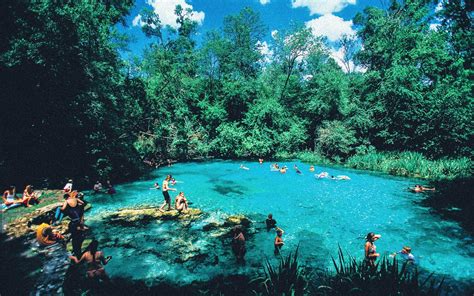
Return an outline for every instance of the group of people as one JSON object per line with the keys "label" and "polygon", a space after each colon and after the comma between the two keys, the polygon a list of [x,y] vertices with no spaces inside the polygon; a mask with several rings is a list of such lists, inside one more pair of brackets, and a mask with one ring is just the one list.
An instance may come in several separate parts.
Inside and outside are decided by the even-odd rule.
{"label": "group of people", "polygon": [[[244,233],[242,228],[239,224],[233,228],[233,235],[231,244],[232,250],[235,256],[238,263],[243,263],[245,262],[244,258],[246,253],[246,241]],[[271,213],[270,213],[267,218],[265,222],[267,231],[275,230],[276,235],[274,239],[274,255],[280,255],[280,251],[284,244],[283,238],[282,238],[284,231],[276,225],[278,224]]]}
{"label": "group of people", "polygon": [[[376,250],[375,241],[381,238],[382,235],[371,232],[366,235],[366,242],[364,247],[365,259],[366,263],[371,267],[375,267],[375,263],[377,259],[380,255]],[[391,254],[390,256],[395,258],[399,253],[403,260],[410,264],[416,264],[415,256],[411,252],[411,248],[407,246],[403,246],[403,248],[399,251]]]}
{"label": "group of people", "polygon": [[[84,198],[84,194],[73,189],[73,181],[69,180],[63,189],[63,195],[64,201],[56,210],[54,215],[48,223],[44,222],[40,224],[36,230],[36,238],[39,244],[43,246],[49,246],[58,243],[63,243],[65,246],[70,240],[72,245],[72,255],[69,257],[74,264],[87,263],[87,277],[90,279],[108,281],[108,277],[105,271],[104,266],[110,261],[111,257],[105,257],[103,253],[98,250],[98,241],[94,239],[82,253],[82,246],[86,237],[86,233],[89,228],[84,222],[85,207],[87,203]],[[62,220],[64,216],[70,217],[67,231],[63,234],[58,231],[54,226]],[[66,242],[65,235],[70,234],[69,238]]]}
{"label": "group of people", "polygon": [[11,185],[7,190],[5,190],[2,197],[3,201],[2,208],[2,213],[12,208],[19,206],[30,207],[33,205],[39,204],[40,202],[41,193],[33,190],[33,185],[27,185],[24,190],[21,198],[17,198],[16,187]]}
{"label": "group of people", "polygon": [[[167,205],[167,211],[171,211],[171,198],[169,192],[172,191],[178,191],[174,188],[171,188],[170,185],[174,185],[178,182],[170,175],[167,175],[165,179],[163,180],[161,189],[164,199],[164,203],[160,206],[159,211],[164,212],[164,209]],[[187,199],[184,194],[184,192],[180,192],[175,198],[175,204],[174,208],[179,212],[185,212],[188,210],[189,206]],[[155,183],[152,189],[156,189],[156,190],[160,189],[159,183]]]}
{"label": "group of people", "polygon": [[[102,193],[106,193],[112,195],[116,193],[116,191],[112,184],[110,180],[107,180],[106,187],[105,189],[100,181],[96,181],[96,182],[93,187],[93,191],[95,194]],[[70,180],[71,182],[73,181],[71,180]]]}

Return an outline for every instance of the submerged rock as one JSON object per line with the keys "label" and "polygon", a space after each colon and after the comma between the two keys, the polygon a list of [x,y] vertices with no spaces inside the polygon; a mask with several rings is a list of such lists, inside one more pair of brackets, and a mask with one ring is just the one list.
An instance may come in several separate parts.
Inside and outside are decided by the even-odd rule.
{"label": "submerged rock", "polygon": [[196,220],[202,215],[202,211],[198,209],[191,208],[184,212],[178,212],[177,210],[173,210],[162,212],[156,207],[147,207],[143,208],[127,208],[121,209],[113,213],[107,214],[102,218],[109,219],[113,222],[124,225],[130,224],[132,225],[137,224],[134,222],[145,222],[145,223],[158,220],[166,221],[167,220]]}

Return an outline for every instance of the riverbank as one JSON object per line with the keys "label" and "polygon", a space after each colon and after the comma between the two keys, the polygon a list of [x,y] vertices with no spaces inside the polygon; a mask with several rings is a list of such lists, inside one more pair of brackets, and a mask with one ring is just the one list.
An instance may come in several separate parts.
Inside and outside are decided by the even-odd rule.
{"label": "riverbank", "polygon": [[430,160],[421,154],[414,152],[372,152],[356,154],[343,161],[337,161],[331,160],[317,153],[310,151],[304,151],[293,154],[282,154],[275,156],[279,159],[292,159],[296,158],[304,162],[313,164],[339,166],[349,168],[370,171],[375,171],[389,174],[395,176],[424,179],[429,181],[450,180],[472,177],[473,167],[472,161],[468,158]]}

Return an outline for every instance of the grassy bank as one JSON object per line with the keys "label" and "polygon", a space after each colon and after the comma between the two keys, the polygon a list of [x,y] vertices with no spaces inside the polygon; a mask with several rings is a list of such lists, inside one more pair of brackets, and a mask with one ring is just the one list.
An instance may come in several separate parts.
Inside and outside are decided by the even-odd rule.
{"label": "grassy bank", "polygon": [[315,152],[306,151],[290,155],[278,155],[279,158],[289,159],[290,158],[297,158],[304,162],[323,165],[340,165],[345,167],[363,170],[377,171],[396,176],[411,177],[432,180],[452,180],[472,176],[472,161],[468,158],[430,160],[421,154],[414,152],[402,152],[398,153],[390,152],[371,152],[363,154],[356,154],[341,162],[335,162]]}

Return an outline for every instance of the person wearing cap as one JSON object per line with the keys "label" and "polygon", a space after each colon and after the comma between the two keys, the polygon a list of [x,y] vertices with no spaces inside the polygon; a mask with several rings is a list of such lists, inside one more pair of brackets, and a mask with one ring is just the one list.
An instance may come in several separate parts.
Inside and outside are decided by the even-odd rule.
{"label": "person wearing cap", "polygon": [[72,192],[73,180],[71,179],[69,179],[67,184],[65,185],[63,189],[65,193],[67,193]]}

